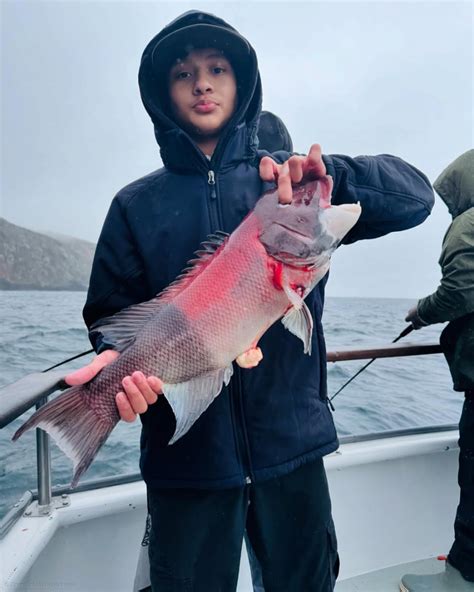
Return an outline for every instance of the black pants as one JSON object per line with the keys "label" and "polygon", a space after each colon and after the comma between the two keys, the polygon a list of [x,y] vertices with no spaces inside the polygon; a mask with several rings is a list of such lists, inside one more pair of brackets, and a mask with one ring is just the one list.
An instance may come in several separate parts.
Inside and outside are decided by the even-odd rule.
{"label": "black pants", "polygon": [[460,434],[459,445],[460,449],[458,481],[460,488],[460,500],[455,521],[455,541],[449,553],[448,560],[452,565],[458,569],[466,580],[474,582],[474,391],[469,391],[466,396],[460,421],[459,430]]}
{"label": "black pants", "polygon": [[148,490],[148,501],[152,524],[149,549],[151,582],[153,592],[232,592],[236,589],[244,533],[250,549],[249,553],[255,590],[267,592],[333,592],[338,569],[337,548],[326,476],[322,460],[303,466],[288,475],[262,483],[235,489],[211,491],[172,489]]}

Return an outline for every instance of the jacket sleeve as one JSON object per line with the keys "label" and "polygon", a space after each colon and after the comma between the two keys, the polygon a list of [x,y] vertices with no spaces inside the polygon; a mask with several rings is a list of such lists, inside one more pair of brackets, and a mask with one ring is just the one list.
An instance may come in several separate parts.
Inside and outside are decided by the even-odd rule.
{"label": "jacket sleeve", "polygon": [[418,314],[425,323],[431,324],[451,321],[474,312],[474,234],[472,230],[474,226],[474,214],[471,221],[473,227],[466,232],[455,232],[452,236],[448,233],[440,262],[442,270],[442,278],[439,286],[434,293],[419,301],[417,307]]}
{"label": "jacket sleeve", "polygon": [[[151,297],[144,271],[144,265],[126,218],[126,209],[120,199],[120,194],[113,200],[103,226],[95,252],[86,302],[83,311],[83,317],[88,328],[97,320],[115,313],[130,305],[146,300]],[[89,337],[93,347],[99,353],[107,349],[113,349],[115,345],[104,341],[100,333],[90,330]]]}
{"label": "jacket sleeve", "polygon": [[388,233],[412,228],[423,222],[430,213],[434,203],[434,195],[429,181],[423,173],[399,158],[389,155],[351,157],[340,155],[323,156],[328,174],[332,176],[334,183],[332,203],[336,205],[344,203],[360,203],[362,210],[360,219],[343,240],[343,244],[349,244],[359,240],[379,237]]}

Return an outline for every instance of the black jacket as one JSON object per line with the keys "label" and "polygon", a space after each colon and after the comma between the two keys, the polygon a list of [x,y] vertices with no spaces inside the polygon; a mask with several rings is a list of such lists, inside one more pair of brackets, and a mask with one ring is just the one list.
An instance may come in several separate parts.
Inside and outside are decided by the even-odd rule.
{"label": "black jacket", "polygon": [[[224,22],[210,15],[192,11],[175,21],[148,45],[143,56],[139,78],[143,101],[152,119],[165,166],[121,190],[113,200],[97,246],[84,316],[88,325],[129,305],[149,299],[162,290],[179,274],[205,237],[218,229],[232,232],[266,189],[258,174],[259,159],[266,153],[257,150],[256,128],[261,102],[261,89],[255,53],[251,50],[247,72],[253,73],[240,97],[240,107],[228,126],[209,162],[183,130],[167,117],[150,56],[154,46],[166,33],[193,22],[210,22],[222,27],[229,27]],[[289,472],[304,463],[335,450],[338,444],[326,392],[326,350],[321,322],[326,276],[305,300],[314,318],[312,356],[304,355],[300,341],[276,322],[259,342],[265,357],[257,368],[247,371],[236,367],[231,381],[185,436],[172,446],[165,446],[174,428],[174,418],[163,396],[142,415],[141,468],[145,481],[151,486],[215,488],[239,486],[250,479],[261,481]],[[425,219],[433,206],[433,193],[425,176],[402,160],[388,155],[352,158],[334,155],[324,157],[327,170],[334,180],[333,204],[361,202],[361,219],[343,241],[347,243],[413,227]],[[93,345],[98,351],[114,345],[101,342],[101,335],[93,334]],[[279,152],[273,157],[281,162],[289,157],[289,153]]]}

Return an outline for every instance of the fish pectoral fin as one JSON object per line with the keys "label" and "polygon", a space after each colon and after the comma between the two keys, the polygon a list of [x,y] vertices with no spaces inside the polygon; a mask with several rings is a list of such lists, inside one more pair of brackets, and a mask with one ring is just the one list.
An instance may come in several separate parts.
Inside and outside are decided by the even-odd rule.
{"label": "fish pectoral fin", "polygon": [[289,286],[287,282],[283,282],[283,289],[293,307],[298,310],[302,309],[304,302],[303,298]]}
{"label": "fish pectoral fin", "polygon": [[188,431],[199,417],[209,406],[221,391],[224,383],[227,386],[233,373],[233,367],[230,365],[224,368],[198,376],[187,382],[163,385],[163,393],[171,407],[176,419],[176,430],[168,444],[173,444]]}
{"label": "fish pectoral fin", "polygon": [[282,322],[286,329],[287,329],[296,336],[301,339],[304,345],[304,353],[311,354],[311,349],[313,325],[313,319],[309,310],[305,302],[301,299],[300,308],[292,307],[285,315],[282,319]]}

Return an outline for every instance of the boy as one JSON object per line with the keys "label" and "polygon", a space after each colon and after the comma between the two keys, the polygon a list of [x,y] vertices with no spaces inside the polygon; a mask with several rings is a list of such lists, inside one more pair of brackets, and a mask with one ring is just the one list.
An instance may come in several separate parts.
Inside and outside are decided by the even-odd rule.
{"label": "boy", "polygon": [[[338,569],[336,541],[322,456],[337,449],[337,438],[327,398],[325,347],[321,323],[326,277],[305,300],[314,318],[312,356],[305,356],[296,340],[278,322],[260,339],[264,360],[251,371],[236,367],[232,380],[184,437],[171,446],[166,446],[174,429],[174,417],[164,397],[158,397],[161,384],[158,377],[145,377],[139,372],[123,379],[123,391],[116,396],[121,418],[131,422],[139,412],[143,424],[140,467],[147,487],[152,526],[149,547],[152,589],[156,591],[181,590],[230,592],[236,588],[242,542],[245,533],[255,573],[259,571],[266,592],[333,591]],[[139,80],[142,99],[154,125],[165,167],[125,187],[112,202],[96,251],[84,316],[87,325],[158,293],[178,275],[206,235],[218,229],[231,232],[254,205],[259,195],[277,181],[280,202],[287,203],[292,199],[292,183],[329,174],[334,179],[333,204],[361,202],[362,218],[344,239],[345,244],[421,224],[431,210],[434,198],[428,180],[415,168],[392,156],[367,157],[323,156],[318,145],[313,145],[307,158],[280,151],[272,156],[258,149],[256,135],[262,92],[255,52],[248,42],[223,20],[205,13],[190,11],[172,22],[147,45],[142,58]],[[98,333],[91,333],[91,340],[99,355],[92,364],[69,377],[69,384],[85,381],[117,355]],[[243,366],[256,365],[262,356],[258,347],[238,362]]]}

